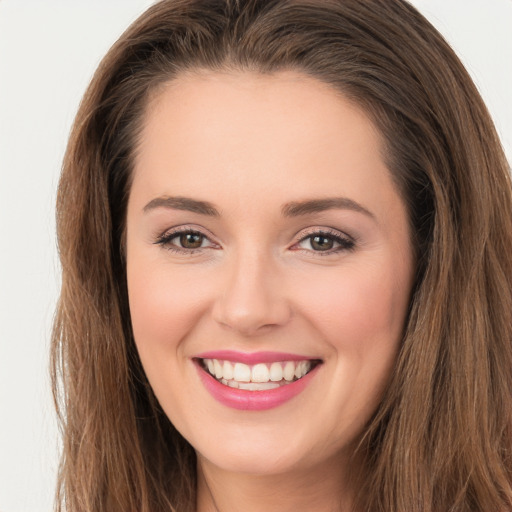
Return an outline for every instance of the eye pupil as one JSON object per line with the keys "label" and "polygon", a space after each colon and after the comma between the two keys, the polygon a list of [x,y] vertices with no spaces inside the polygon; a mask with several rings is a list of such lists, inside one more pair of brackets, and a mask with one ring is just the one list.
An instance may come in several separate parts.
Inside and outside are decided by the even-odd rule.
{"label": "eye pupil", "polygon": [[313,249],[321,251],[324,251],[332,249],[334,245],[334,241],[332,239],[322,235],[317,235],[311,238],[311,245]]}
{"label": "eye pupil", "polygon": [[191,249],[200,248],[203,242],[203,235],[196,233],[182,233],[179,238],[180,244],[183,248]]}

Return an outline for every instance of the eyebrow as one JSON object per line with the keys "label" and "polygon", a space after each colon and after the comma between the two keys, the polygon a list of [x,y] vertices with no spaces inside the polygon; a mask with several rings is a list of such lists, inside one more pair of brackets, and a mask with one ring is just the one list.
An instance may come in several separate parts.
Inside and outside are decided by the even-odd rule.
{"label": "eyebrow", "polygon": [[182,210],[188,211],[204,215],[218,217],[220,212],[209,202],[197,200],[185,197],[178,197],[164,196],[162,197],[157,197],[144,206],[143,210],[145,213],[158,208],[162,208]]}
{"label": "eyebrow", "polygon": [[342,197],[335,197],[333,198],[329,198],[315,199],[288,203],[283,206],[282,213],[285,217],[294,217],[321,212],[332,209],[346,209],[361,213],[375,220],[374,214],[358,203],[348,198]]}
{"label": "eyebrow", "polygon": [[[342,197],[335,197],[291,202],[284,204],[281,210],[284,217],[295,217],[307,215],[333,209],[347,209],[364,214],[375,220],[374,214],[358,203],[348,198]],[[162,196],[152,200],[144,206],[143,210],[145,213],[158,208],[162,208],[182,210],[209,216],[220,217],[219,211],[214,207],[212,203],[179,196],[174,197],[170,196]]]}

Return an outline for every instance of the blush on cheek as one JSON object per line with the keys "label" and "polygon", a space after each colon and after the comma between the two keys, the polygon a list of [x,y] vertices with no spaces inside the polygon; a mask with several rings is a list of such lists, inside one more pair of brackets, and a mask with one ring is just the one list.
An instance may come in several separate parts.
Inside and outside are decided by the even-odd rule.
{"label": "blush on cheek", "polygon": [[187,317],[179,314],[184,308],[183,303],[180,303],[172,293],[162,293],[162,290],[134,290],[134,292],[130,297],[130,310],[134,335],[137,343],[149,343],[154,344],[165,343],[165,340],[173,340],[176,336],[169,336],[170,331],[177,332],[181,331],[185,327],[180,325],[180,318],[183,323]]}
{"label": "blush on cheek", "polygon": [[397,290],[397,283],[392,283],[389,276],[369,273],[363,276],[358,272],[327,283],[317,283],[317,286],[308,288],[307,301],[307,308],[314,313],[309,316],[315,319],[320,330],[328,330],[339,335],[329,339],[342,339],[348,344],[358,344],[369,342],[376,337],[392,333],[399,335],[403,322],[402,308],[397,304],[396,297],[401,294]]}
{"label": "blush on cheek", "polygon": [[186,272],[171,272],[152,271],[146,267],[146,272],[138,272],[134,263],[133,272],[128,274],[128,290],[130,310],[133,330],[137,345],[146,344],[168,346],[177,345],[185,334],[191,331],[207,307],[208,295],[207,286],[200,286],[201,280],[187,278]]}

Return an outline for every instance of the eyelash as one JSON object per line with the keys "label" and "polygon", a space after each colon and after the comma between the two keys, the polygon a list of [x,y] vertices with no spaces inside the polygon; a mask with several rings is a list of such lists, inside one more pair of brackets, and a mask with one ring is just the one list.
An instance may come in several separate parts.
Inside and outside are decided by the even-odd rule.
{"label": "eyelash", "polygon": [[208,247],[188,248],[184,248],[172,243],[172,240],[185,235],[195,235],[201,237],[203,242],[207,240],[214,245],[205,234],[197,230],[187,227],[180,228],[177,228],[169,232],[166,232],[159,236],[155,243],[156,245],[160,245],[169,251],[180,254],[191,255],[201,251],[201,250]]}
{"label": "eyelash", "polygon": [[[355,241],[350,237],[342,235],[339,231],[320,229],[313,229],[294,243],[295,250],[309,253],[313,253],[317,256],[326,256],[339,253],[345,251],[353,251],[356,245]],[[216,244],[211,241],[208,236],[200,231],[187,227],[182,227],[163,234],[159,236],[155,243],[172,252],[180,254],[191,255],[210,247],[187,248],[181,247],[171,242],[177,238],[186,235],[193,235],[201,237],[201,245],[206,239],[215,248]],[[321,237],[330,240],[339,247],[337,247],[323,251],[316,251],[312,249],[305,249],[298,246],[309,239],[311,244],[314,237]]]}
{"label": "eyelash", "polygon": [[313,229],[307,233],[297,242],[293,246],[297,246],[309,239],[311,244],[315,237],[322,237],[333,241],[333,242],[339,246],[325,251],[315,251],[311,249],[307,249],[299,248],[294,250],[300,250],[308,252],[312,252],[316,255],[321,256],[326,256],[346,251],[353,251],[356,245],[354,240],[352,238],[337,231],[328,229]]}

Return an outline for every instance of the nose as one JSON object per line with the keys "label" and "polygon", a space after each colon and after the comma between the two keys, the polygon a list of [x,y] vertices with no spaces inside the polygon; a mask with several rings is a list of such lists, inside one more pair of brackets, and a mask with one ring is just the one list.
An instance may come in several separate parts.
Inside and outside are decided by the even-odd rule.
{"label": "nose", "polygon": [[285,325],[289,320],[292,314],[289,302],[287,299],[282,277],[271,257],[260,253],[246,256],[241,255],[233,261],[226,265],[224,276],[213,307],[213,317],[222,327],[238,333],[244,336],[256,336],[276,327]]}

